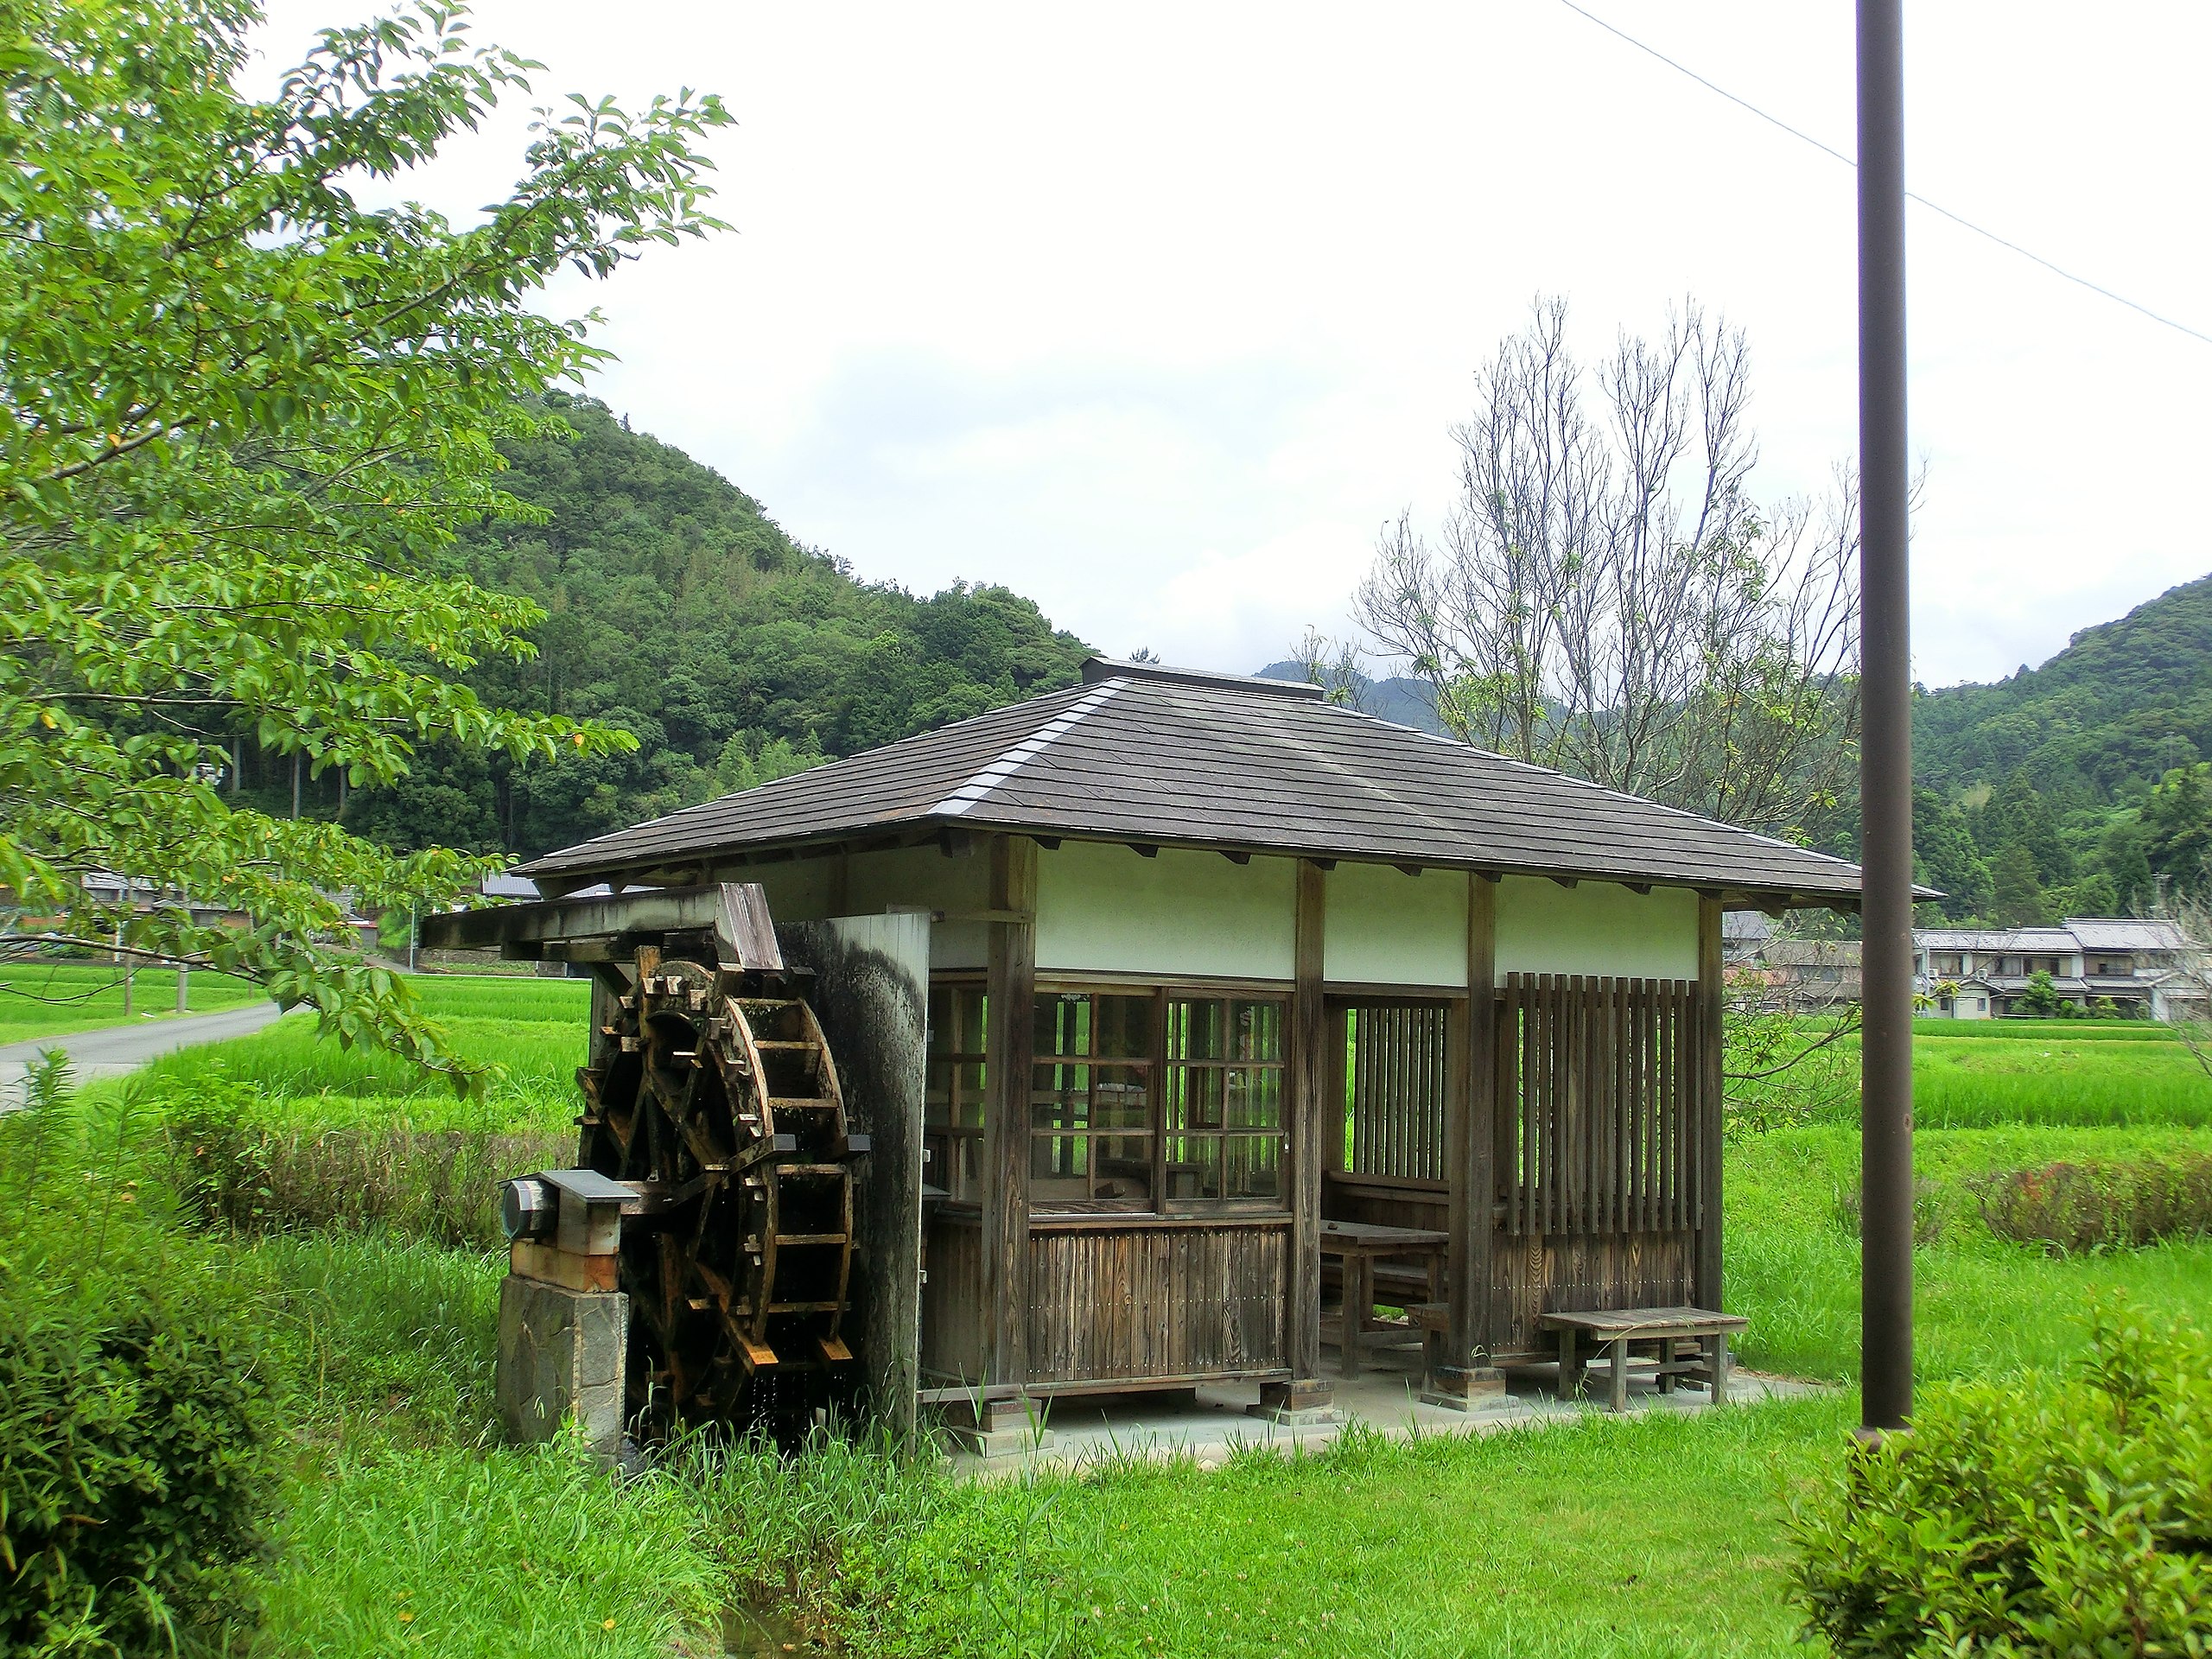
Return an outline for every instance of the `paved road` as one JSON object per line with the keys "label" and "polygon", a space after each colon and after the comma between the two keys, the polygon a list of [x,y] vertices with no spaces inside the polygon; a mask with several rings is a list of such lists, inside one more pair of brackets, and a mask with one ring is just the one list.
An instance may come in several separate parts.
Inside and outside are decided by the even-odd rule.
{"label": "paved road", "polygon": [[249,1034],[273,1022],[281,1014],[274,1003],[257,1003],[208,1014],[145,1020],[138,1023],[39,1038],[0,1047],[0,1110],[20,1103],[22,1080],[29,1065],[48,1050],[66,1050],[73,1074],[80,1080],[128,1073],[162,1055],[188,1046]]}

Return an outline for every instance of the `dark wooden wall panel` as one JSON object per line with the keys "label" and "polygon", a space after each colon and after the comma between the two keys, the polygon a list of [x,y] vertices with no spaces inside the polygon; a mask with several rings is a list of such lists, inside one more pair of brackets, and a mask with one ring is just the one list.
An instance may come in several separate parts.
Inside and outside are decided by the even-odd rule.
{"label": "dark wooden wall panel", "polygon": [[973,1383],[983,1381],[985,1328],[982,1315],[983,1274],[982,1229],[977,1217],[938,1216],[929,1226],[920,1314],[920,1367],[926,1378],[936,1383]]}
{"label": "dark wooden wall panel", "polygon": [[1285,1323],[1291,1230],[1284,1224],[1055,1230],[1034,1226],[1030,1237],[1029,1381],[1038,1383],[1105,1380],[1180,1379],[1282,1370],[1289,1363]]}
{"label": "dark wooden wall panel", "polygon": [[1537,1319],[1544,1312],[1680,1306],[1692,1303],[1695,1273],[1695,1233],[1684,1230],[1611,1235],[1499,1235],[1495,1240],[1494,1354],[1543,1354],[1553,1351],[1556,1338],[1538,1328]]}

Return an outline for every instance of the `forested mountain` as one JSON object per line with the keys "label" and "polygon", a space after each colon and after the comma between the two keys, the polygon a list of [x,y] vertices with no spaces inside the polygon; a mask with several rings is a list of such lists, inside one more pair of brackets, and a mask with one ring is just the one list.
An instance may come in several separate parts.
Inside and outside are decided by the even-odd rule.
{"label": "forested mountain", "polygon": [[[563,404],[576,439],[512,445],[505,487],[551,515],[545,524],[486,523],[467,531],[454,557],[480,583],[535,599],[550,613],[533,634],[540,652],[528,664],[489,664],[468,677],[483,695],[508,707],[600,717],[638,734],[636,753],[524,767],[442,747],[424,751],[412,776],[394,790],[359,790],[340,803],[335,776],[309,782],[302,806],[388,843],[537,853],[1076,681],[1086,647],[1046,621],[1034,603],[1002,588],[957,586],[926,598],[858,579],[842,562],[797,543],[752,499],[706,466],[616,420],[599,402],[578,398]],[[247,748],[244,783],[276,811],[290,808],[289,763],[261,760]]]}
{"label": "forested mountain", "polygon": [[2212,840],[2212,576],[2174,588],[2116,620],[2083,630],[2047,663],[1993,684],[1965,684],[1923,693],[1915,701],[1916,848],[1929,880],[1950,892],[1949,913],[2008,921],[2128,909],[2155,901],[2160,885],[2194,891],[2206,885],[2205,855]]}

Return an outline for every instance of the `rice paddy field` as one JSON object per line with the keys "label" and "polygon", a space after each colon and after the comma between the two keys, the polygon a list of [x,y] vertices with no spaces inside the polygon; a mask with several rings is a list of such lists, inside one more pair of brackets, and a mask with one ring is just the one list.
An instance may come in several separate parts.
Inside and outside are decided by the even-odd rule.
{"label": "rice paddy field", "polygon": [[[499,1255],[436,1243],[413,1213],[301,1219],[221,1236],[241,1287],[267,1306],[295,1364],[293,1475],[258,1583],[259,1626],[227,1638],[232,1654],[656,1656],[716,1652],[994,1655],[1777,1656],[1802,1651],[1785,1587],[1789,1503],[1838,1462],[1856,1410],[1856,1127],[1840,1114],[1738,1139],[1727,1151],[1728,1303],[1750,1317],[1749,1364],[1838,1385],[1815,1399],[1681,1419],[1605,1419],[1490,1438],[1389,1442],[1356,1435],[1315,1458],[1243,1457],[1222,1469],[1109,1464],[1079,1476],[964,1485],[899,1448],[827,1440],[792,1460],[755,1448],[679,1448],[658,1468],[619,1484],[591,1474],[570,1451],[500,1446],[491,1402]],[[2070,1257],[2005,1241],[1985,1226],[1968,1184],[1977,1175],[2061,1161],[2212,1151],[2212,1089],[2185,1048],[2156,1029],[2018,1023],[1925,1032],[1919,1045],[1921,1244],[1915,1255],[1921,1371],[1925,1382],[2064,1368],[2082,1349],[2091,1302],[2120,1288],[2155,1313],[2198,1317],[2212,1304],[2212,1246],[2201,1237]],[[505,1068],[482,1100],[466,1102],[386,1058],[320,1043],[305,1020],[171,1057],[144,1076],[141,1096],[181,1112],[213,1102],[307,1147],[403,1131],[453,1144],[559,1146],[568,1129],[587,1006],[581,982],[454,978],[416,982],[470,1050]]]}
{"label": "rice paddy field", "polygon": [[[130,1013],[126,1015],[122,969],[106,963],[17,962],[0,966],[0,1046],[124,1023],[175,1015],[177,977],[173,970],[138,969],[131,977]],[[208,971],[187,976],[188,1013],[210,1013],[265,1000],[260,987]]]}

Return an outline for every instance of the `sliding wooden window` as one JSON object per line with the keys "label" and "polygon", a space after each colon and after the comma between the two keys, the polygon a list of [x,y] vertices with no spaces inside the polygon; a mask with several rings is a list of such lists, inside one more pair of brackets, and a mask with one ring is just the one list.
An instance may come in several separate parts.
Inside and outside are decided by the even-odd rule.
{"label": "sliding wooden window", "polygon": [[1248,1201],[1282,1201],[1286,1003],[1280,998],[1203,997],[1171,995],[1167,1001],[1165,1056],[1166,1155],[1163,1165],[1164,1198],[1173,1207]]}
{"label": "sliding wooden window", "polygon": [[931,988],[929,1017],[929,1051],[925,1103],[925,1144],[929,1154],[924,1179],[957,1200],[979,1201],[982,1192],[986,1066],[985,1045],[987,996],[981,984],[939,982]]}
{"label": "sliding wooden window", "polygon": [[1157,999],[1154,994],[1040,990],[1036,995],[1033,1056],[1031,1199],[1033,1211],[1063,1213],[1149,1211],[1154,1205],[1154,1071]]}

